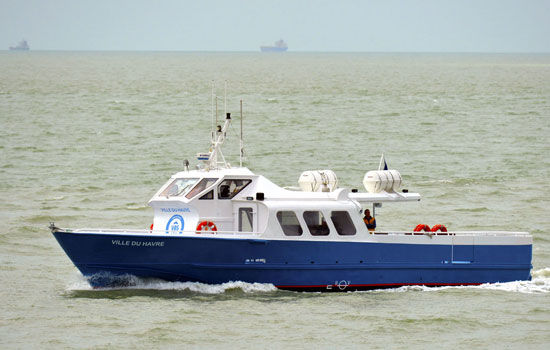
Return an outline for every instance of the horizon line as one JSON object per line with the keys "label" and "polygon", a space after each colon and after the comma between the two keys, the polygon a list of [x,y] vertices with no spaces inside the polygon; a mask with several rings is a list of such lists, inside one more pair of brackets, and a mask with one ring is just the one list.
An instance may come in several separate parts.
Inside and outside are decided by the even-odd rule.
{"label": "horizon line", "polygon": [[209,50],[157,49],[119,49],[115,50],[107,49],[41,49],[19,50],[2,49],[0,52],[28,53],[31,52],[122,52],[140,52],[163,53],[256,53],[266,55],[280,55],[296,53],[324,53],[329,54],[333,53],[360,54],[550,54],[550,51],[327,51],[305,50],[293,50],[281,52],[262,52],[258,50]]}

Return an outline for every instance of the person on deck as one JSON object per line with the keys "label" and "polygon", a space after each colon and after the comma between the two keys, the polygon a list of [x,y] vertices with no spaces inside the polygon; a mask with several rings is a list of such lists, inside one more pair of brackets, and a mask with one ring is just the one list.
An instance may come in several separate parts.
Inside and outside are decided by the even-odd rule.
{"label": "person on deck", "polygon": [[375,231],[376,226],[376,222],[375,218],[370,215],[370,210],[368,209],[367,208],[364,212],[365,216],[364,215],[363,220],[366,225],[368,230],[371,232]]}

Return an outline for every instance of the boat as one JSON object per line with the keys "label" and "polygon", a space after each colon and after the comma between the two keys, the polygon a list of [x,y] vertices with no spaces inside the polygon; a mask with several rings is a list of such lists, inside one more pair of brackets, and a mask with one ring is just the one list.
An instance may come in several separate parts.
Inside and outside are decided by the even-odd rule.
{"label": "boat", "polygon": [[14,51],[29,51],[30,49],[30,48],[27,41],[26,40],[22,40],[15,46],[11,46],[10,45],[9,50]]}
{"label": "boat", "polygon": [[233,118],[227,113],[222,123],[213,123],[209,151],[196,156],[197,168],[191,169],[188,161],[160,187],[148,203],[154,210],[153,224],[147,229],[63,229],[50,222],[51,232],[69,258],[94,288],[125,285],[136,278],[214,284],[236,281],[271,284],[280,289],[303,291],[344,291],[387,288],[413,285],[436,286],[474,285],[531,279],[532,236],[526,232],[483,231],[465,232],[449,230],[444,225],[419,225],[415,228],[401,231],[369,230],[363,222],[362,212],[402,202],[415,203],[421,200],[421,195],[402,188],[403,178],[398,170],[387,169],[387,162],[381,160],[378,169],[366,172],[363,179],[364,191],[339,187],[337,175],[332,170],[307,170],[302,173],[296,187],[284,188],[243,166],[243,143],[241,138],[239,166],[230,166],[221,151]]}
{"label": "boat", "polygon": [[273,46],[260,46],[261,52],[283,52],[287,51],[288,47],[286,43],[283,39],[279,39],[281,40],[276,41]]}

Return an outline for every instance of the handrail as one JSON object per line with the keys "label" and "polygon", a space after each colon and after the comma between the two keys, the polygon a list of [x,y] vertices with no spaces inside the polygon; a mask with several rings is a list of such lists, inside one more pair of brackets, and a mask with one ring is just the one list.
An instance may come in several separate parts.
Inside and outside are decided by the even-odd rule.
{"label": "handrail", "polygon": [[379,235],[398,235],[429,236],[433,237],[434,236],[486,236],[484,237],[491,236],[530,236],[530,232],[508,231],[459,231],[437,232],[427,232],[419,231],[421,232],[405,231],[375,231],[374,234]]}
{"label": "handrail", "polygon": [[[198,235],[196,230],[188,231],[184,231],[180,234],[167,234],[166,230],[129,229],[109,229],[85,228],[83,229],[59,229],[63,231],[78,233],[116,233],[132,235],[161,235],[175,237],[182,235],[186,235],[214,237],[216,235],[227,235],[236,236],[240,235],[247,236],[261,236],[262,232],[219,231],[201,232]],[[492,231],[460,231],[438,232],[423,232],[401,231],[375,231],[371,233],[375,236],[383,235],[390,236],[408,236],[419,237],[426,236],[431,237],[440,236],[444,237],[447,236],[488,237],[492,236],[503,237],[507,236],[524,237],[532,236],[527,232]],[[287,239],[292,237],[283,236]],[[360,238],[360,235],[355,236]],[[340,236],[343,237],[350,237],[348,236]]]}
{"label": "handrail", "polygon": [[[71,232],[76,233],[110,233],[131,234],[164,235],[168,235],[166,230],[158,230],[136,229],[109,229],[87,228],[81,229],[61,229],[61,231]],[[260,232],[222,231],[219,230],[215,231],[210,231],[204,232],[193,230],[191,231],[187,230],[182,232],[179,234],[170,234],[169,236],[185,235],[208,236],[212,236],[213,234],[232,235],[240,235],[255,236],[260,235]]]}

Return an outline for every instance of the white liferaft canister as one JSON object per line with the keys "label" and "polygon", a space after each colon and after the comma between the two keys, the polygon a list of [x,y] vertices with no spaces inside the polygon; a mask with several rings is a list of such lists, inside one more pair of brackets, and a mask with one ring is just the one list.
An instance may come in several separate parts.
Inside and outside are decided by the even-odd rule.
{"label": "white liferaft canister", "polygon": [[331,170],[312,170],[308,171],[304,171],[300,176],[298,182],[301,189],[306,192],[331,192],[336,189],[338,184],[338,180],[336,174]]}
{"label": "white liferaft canister", "polygon": [[363,179],[363,184],[368,193],[378,193],[383,191],[388,192],[397,192],[401,185],[402,179],[400,173],[396,170],[379,170],[375,171],[370,171],[366,173]]}

